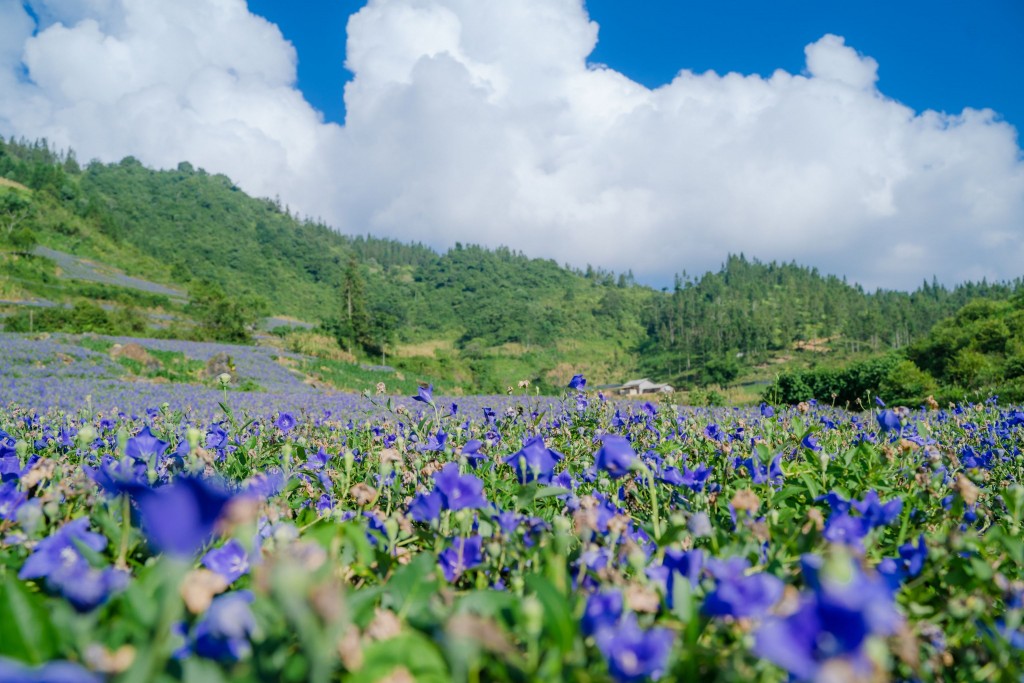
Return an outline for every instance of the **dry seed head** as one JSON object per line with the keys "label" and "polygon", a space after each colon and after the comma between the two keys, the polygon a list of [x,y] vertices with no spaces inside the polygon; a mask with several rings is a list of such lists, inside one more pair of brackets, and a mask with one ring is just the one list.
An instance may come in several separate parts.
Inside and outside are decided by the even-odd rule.
{"label": "dry seed head", "polygon": [[209,608],[214,596],[226,590],[228,585],[226,580],[219,574],[205,568],[201,568],[188,572],[179,590],[185,604],[189,611],[194,614],[201,614]]}
{"label": "dry seed head", "polygon": [[365,483],[361,482],[351,487],[349,492],[356,504],[361,507],[365,507],[374,503],[379,495],[377,490]]}
{"label": "dry seed head", "polygon": [[750,513],[756,512],[760,505],[759,499],[755,493],[748,489],[744,489],[737,492],[733,497],[731,501],[733,508],[737,511],[746,511]]}
{"label": "dry seed head", "polygon": [[385,609],[377,608],[373,619],[366,629],[365,636],[371,640],[378,641],[387,640],[396,636],[401,632],[402,625],[395,613]]}
{"label": "dry seed head", "polygon": [[967,476],[962,473],[959,474],[954,487],[963,499],[966,505],[971,506],[977,502],[981,491]]}
{"label": "dry seed head", "polygon": [[347,670],[351,672],[357,671],[363,667],[364,659],[359,631],[356,626],[351,625],[337,643],[336,648],[342,663]]}
{"label": "dry seed head", "polygon": [[635,612],[655,614],[660,607],[661,600],[657,592],[639,584],[630,584],[625,591],[626,604]]}

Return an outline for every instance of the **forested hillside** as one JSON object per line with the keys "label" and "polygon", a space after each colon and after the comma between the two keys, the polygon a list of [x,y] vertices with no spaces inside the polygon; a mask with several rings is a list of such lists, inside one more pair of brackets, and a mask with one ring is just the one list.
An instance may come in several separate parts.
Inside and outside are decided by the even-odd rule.
{"label": "forested hillside", "polygon": [[[378,237],[341,235],[320,221],[296,216],[277,200],[249,197],[223,175],[212,175],[183,161],[175,170],[153,171],[131,157],[114,164],[90,163],[82,168],[72,153],[55,151],[44,142],[0,141],[0,229],[6,279],[0,282],[12,299],[28,293],[54,298],[56,271],[30,254],[36,243],[101,261],[130,274],[190,291],[192,302],[179,308],[182,316],[234,317],[233,335],[243,320],[259,314],[285,315],[320,325],[357,357],[384,359],[422,374],[449,373],[470,390],[500,390],[520,376],[552,389],[571,368],[587,370],[595,382],[617,382],[640,374],[686,387],[738,381],[769,361],[787,363],[797,343],[817,344],[837,357],[859,357],[922,341],[936,323],[974,299],[1007,300],[1022,283],[967,283],[951,289],[927,281],[916,292],[866,291],[839,278],[796,264],[767,263],[730,255],[718,272],[677,276],[674,288],[660,291],[634,283],[631,275],[571,268],[510,250],[458,244],[446,252]],[[231,336],[211,323],[193,334]],[[90,295],[70,286],[70,303]],[[131,299],[135,294],[108,291],[108,299]],[[153,300],[118,303],[152,308]],[[155,302],[174,313],[174,302]]]}
{"label": "forested hillside", "polygon": [[934,282],[925,282],[913,293],[881,290],[871,293],[834,276],[823,276],[813,269],[793,264],[763,263],[740,256],[730,256],[720,271],[697,278],[677,277],[673,291],[654,299],[653,309],[647,319],[647,336],[641,347],[645,368],[670,370],[679,377],[695,364],[704,369],[709,364],[727,378],[743,358],[752,363],[765,358],[770,352],[790,349],[798,341],[822,340],[819,346],[853,354],[902,348],[926,335],[938,321],[949,316],[969,301],[980,298],[1004,300],[1021,287],[1021,280],[1011,283],[964,283],[950,290]]}

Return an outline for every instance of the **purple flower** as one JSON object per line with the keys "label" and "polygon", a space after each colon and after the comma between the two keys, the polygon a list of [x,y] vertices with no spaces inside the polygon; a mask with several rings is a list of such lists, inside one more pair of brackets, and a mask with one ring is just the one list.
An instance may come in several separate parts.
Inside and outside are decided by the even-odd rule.
{"label": "purple flower", "polygon": [[124,494],[133,494],[148,487],[148,476],[146,462],[127,457],[119,461],[108,455],[104,455],[96,468],[82,465],[82,469],[108,496],[116,496]]}
{"label": "purple flower", "polygon": [[801,443],[803,447],[815,452],[818,452],[822,450],[819,444],[817,439],[812,434],[808,433],[802,440]]}
{"label": "purple flower", "polygon": [[319,516],[325,516],[331,513],[334,507],[335,502],[329,494],[325,493],[321,495],[316,504],[316,511]]}
{"label": "purple flower", "polygon": [[1012,647],[1018,650],[1024,650],[1024,630],[1019,628],[1014,629],[1003,619],[998,619],[994,621],[995,631],[982,624],[982,630],[991,635],[997,635],[1006,641]]}
{"label": "purple flower", "polygon": [[525,484],[535,480],[546,485],[551,483],[554,467],[563,457],[561,453],[546,447],[542,436],[536,436],[527,440],[523,447],[515,453],[503,459],[503,462],[513,467],[520,483]]}
{"label": "purple flower", "polygon": [[701,572],[705,564],[704,550],[694,549],[689,551],[667,548],[661,567],[654,567],[649,570],[649,575],[664,584],[666,603],[670,609],[674,606],[674,597],[675,577],[678,576],[686,580],[695,588],[698,584]]}
{"label": "purple flower", "polygon": [[107,540],[103,535],[88,531],[89,519],[82,517],[66,524],[53,534],[39,542],[33,552],[25,562],[17,576],[21,579],[45,578],[48,587],[64,596],[78,612],[90,611],[105,601],[111,593],[125,586],[127,578],[124,573],[110,568],[102,569],[93,568],[79,550],[80,546],[97,553],[106,548]]}
{"label": "purple flower", "polygon": [[823,533],[824,538],[830,542],[842,544],[861,549],[863,539],[871,529],[863,517],[852,517],[849,513],[832,514],[827,521]]}
{"label": "purple flower", "polygon": [[211,659],[225,661],[236,661],[247,656],[251,652],[250,638],[256,627],[255,621],[249,606],[254,596],[248,591],[236,591],[215,597],[203,618],[196,626],[194,636],[194,649],[197,655]]}
{"label": "purple flower", "polygon": [[193,476],[179,477],[172,484],[142,491],[136,496],[145,532],[150,544],[158,551],[186,558],[190,557],[211,538],[216,524],[232,496],[215,481]]}
{"label": "purple flower", "polygon": [[423,385],[419,386],[417,395],[412,397],[412,399],[429,405],[434,405],[434,400],[432,395],[433,387],[431,383],[425,387]]}
{"label": "purple flower", "polygon": [[862,501],[853,501],[852,505],[861,515],[870,528],[874,528],[890,524],[898,518],[902,510],[903,502],[899,497],[882,504],[876,491],[869,490]]}
{"label": "purple flower", "polygon": [[704,551],[699,548],[687,551],[668,548],[665,552],[663,563],[672,572],[680,575],[687,579],[695,588],[698,583],[700,574],[705,564],[705,558]]}
{"label": "purple flower", "polygon": [[[570,492],[576,489],[576,483],[570,472],[568,470],[564,470],[553,477],[552,481],[553,485],[563,488]],[[559,498],[566,498],[570,494],[562,494]]]}
{"label": "purple flower", "polygon": [[902,583],[907,577],[907,573],[903,562],[897,558],[885,557],[880,561],[876,567],[876,571],[885,581],[890,591],[894,593],[899,589]]}
{"label": "purple flower", "polygon": [[[219,424],[215,424],[210,427],[206,434],[206,448],[220,451],[227,445],[228,435],[226,430]],[[292,422],[294,425],[294,418]]]}
{"label": "purple flower", "polygon": [[283,490],[285,483],[284,473],[279,469],[275,468],[264,472],[260,472],[248,479],[245,483],[244,494],[250,496],[265,500],[275,496]]}
{"label": "purple flower", "polygon": [[804,556],[802,563],[805,581],[811,590],[802,595],[798,609],[787,617],[768,617],[755,635],[754,652],[786,670],[797,680],[814,680],[823,664],[829,660],[840,659],[853,667],[855,672],[867,676],[871,673],[871,664],[862,647],[869,636],[876,635],[892,635],[896,630],[901,619],[894,607],[890,591],[882,577],[865,575],[856,564],[844,558],[840,561],[846,566],[841,569],[824,570],[824,560],[815,556]]}
{"label": "purple flower", "polygon": [[765,418],[770,418],[774,416],[775,412],[774,408],[768,404],[764,402],[760,403],[760,414]]}
{"label": "purple flower", "polygon": [[478,566],[483,562],[482,549],[482,536],[473,536],[467,538],[459,537],[453,539],[451,545],[439,555],[438,560],[445,577],[450,583],[456,580],[467,570]]}
{"label": "purple flower", "polygon": [[594,635],[604,628],[612,627],[617,623],[623,612],[623,595],[618,589],[608,589],[592,594],[588,597],[583,615],[581,619],[581,628],[584,635],[589,636]]}
{"label": "purple flower", "polygon": [[492,518],[498,525],[500,529],[505,536],[511,536],[517,531],[520,524],[524,518],[512,511],[504,511],[497,515],[493,515]]}
{"label": "purple flower", "polygon": [[896,431],[901,428],[901,421],[898,415],[893,411],[887,408],[886,410],[880,411],[876,417],[880,428],[882,432]]}
{"label": "purple flower", "polygon": [[745,573],[750,564],[744,558],[734,557],[727,560],[710,559],[707,564],[709,572],[718,580],[714,590],[708,594],[702,607],[704,613],[711,616],[753,617],[764,614],[781,599],[784,587],[782,581],[772,575],[763,572],[749,575]]}
{"label": "purple flower", "polygon": [[284,433],[287,433],[294,428],[296,421],[293,415],[287,412],[281,412],[275,422],[275,426]]}
{"label": "purple flower", "polygon": [[152,434],[148,424],[136,435],[128,439],[125,452],[127,456],[137,460],[149,463],[155,463],[163,456],[169,447],[169,443],[158,438]]}
{"label": "purple flower", "polygon": [[106,601],[112,593],[120,590],[126,586],[129,578],[126,572],[109,567],[101,569],[92,567],[85,559],[80,557],[75,563],[63,566],[47,577],[47,586],[61,594],[78,612],[83,613],[91,611]]}
{"label": "purple flower", "polygon": [[665,467],[660,470],[657,477],[659,481],[675,486],[681,486],[685,484],[682,474],[677,468],[669,466],[670,467]]}
{"label": "purple flower", "polygon": [[427,452],[440,452],[444,450],[448,437],[444,431],[439,429],[435,434],[428,436],[426,443],[422,444],[419,450]]}
{"label": "purple flower", "polygon": [[819,502],[824,501],[829,507],[833,514],[841,514],[847,512],[851,509],[851,503],[834,491],[830,491],[829,493],[815,498],[815,502]]}
{"label": "purple flower", "polygon": [[0,680],[9,683],[99,683],[103,680],[100,675],[91,672],[76,663],[65,661],[53,661],[36,667],[32,667],[17,661],[0,656]]}
{"label": "purple flower", "polygon": [[18,490],[18,481],[10,481],[0,486],[0,520],[15,520],[17,511],[27,498],[26,494]]}
{"label": "purple flower", "polygon": [[443,505],[441,494],[435,490],[429,493],[420,492],[415,495],[409,506],[409,515],[413,521],[428,523],[434,521],[439,517]]}
{"label": "purple flower", "polygon": [[241,543],[235,539],[231,539],[219,548],[211,550],[204,555],[201,561],[204,566],[220,575],[230,584],[249,571],[250,566],[248,555]]}
{"label": "purple flower", "polygon": [[622,477],[629,472],[637,457],[628,439],[621,436],[607,434],[602,437],[602,445],[595,456],[595,466],[599,469],[606,471],[614,478]]}
{"label": "purple flower", "polygon": [[568,384],[568,388],[575,390],[581,390],[585,388],[587,381],[582,374],[575,374],[572,378]]}
{"label": "purple flower", "polygon": [[727,438],[726,434],[717,423],[709,423],[703,431],[704,436],[712,440],[719,442]]}
{"label": "purple flower", "polygon": [[438,472],[434,473],[435,490],[440,496],[444,509],[454,510],[485,507],[488,503],[483,495],[483,481],[471,474],[460,475],[457,463],[449,463]]}
{"label": "purple flower", "polygon": [[78,549],[78,544],[97,553],[103,550],[107,544],[107,539],[103,535],[89,531],[89,518],[81,517],[66,524],[48,537],[39,542],[31,555],[27,558],[18,575],[18,579],[44,578],[66,566],[74,564],[83,559]]}
{"label": "purple flower", "polygon": [[18,479],[26,473],[31,468],[27,465],[23,467],[13,447],[0,443],[0,481],[5,482]]}
{"label": "purple flower", "polygon": [[483,447],[483,443],[479,440],[473,439],[466,442],[461,451],[461,456],[465,458],[469,464],[475,468],[480,462],[486,459],[486,456],[479,450]]}
{"label": "purple flower", "polygon": [[712,472],[712,468],[700,463],[693,471],[684,465],[682,479],[683,484],[695,492],[703,491],[707,480]]}
{"label": "purple flower", "polygon": [[927,548],[923,533],[919,537],[916,547],[913,543],[907,543],[899,547],[898,552],[901,559],[905,564],[905,569],[910,577],[916,577],[922,570],[928,555]]}
{"label": "purple flower", "polygon": [[644,631],[639,628],[634,614],[629,614],[617,625],[601,629],[596,637],[598,647],[607,661],[609,672],[618,683],[630,683],[647,679],[658,679],[664,672],[674,639],[672,631],[666,628],[654,628]]}

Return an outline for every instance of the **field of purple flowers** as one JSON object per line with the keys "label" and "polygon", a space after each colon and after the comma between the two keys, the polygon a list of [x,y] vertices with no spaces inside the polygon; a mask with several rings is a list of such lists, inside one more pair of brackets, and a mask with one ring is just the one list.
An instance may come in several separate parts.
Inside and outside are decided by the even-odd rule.
{"label": "field of purple flowers", "polygon": [[106,401],[8,403],[0,418],[0,680],[23,681],[590,681],[697,680],[752,681],[1019,680],[1024,666],[1024,562],[1023,411],[990,403],[929,411],[878,406],[873,413],[850,414],[822,405],[710,410],[607,400],[577,375],[560,401],[521,397],[441,399],[425,388],[409,399],[305,397],[303,407],[243,404],[243,393],[222,393],[217,411],[185,409],[197,400],[174,395],[127,414]]}

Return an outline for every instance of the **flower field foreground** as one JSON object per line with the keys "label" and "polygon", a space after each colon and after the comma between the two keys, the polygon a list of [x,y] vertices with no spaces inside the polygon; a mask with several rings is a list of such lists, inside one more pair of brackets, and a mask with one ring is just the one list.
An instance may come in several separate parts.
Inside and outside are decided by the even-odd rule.
{"label": "flower field foreground", "polygon": [[0,680],[35,681],[510,681],[703,680],[750,681],[1019,680],[1024,667],[1024,565],[1022,459],[1024,412],[990,403],[930,412],[883,408],[859,416],[812,404],[795,409],[700,410],[605,400],[578,377],[561,403],[441,401],[427,387],[405,404],[367,405],[359,415],[239,415],[225,405],[221,420],[198,424],[168,405],[140,416],[34,411],[10,405],[0,417]]}

